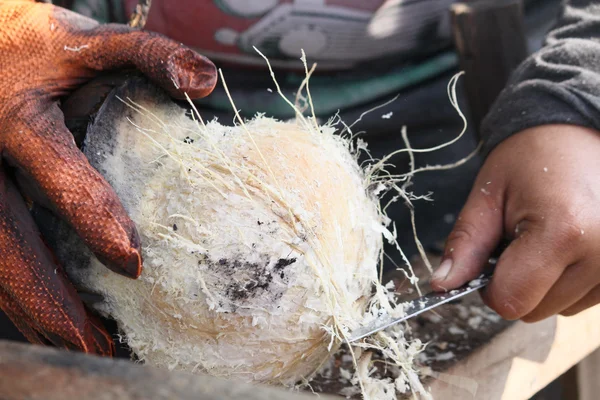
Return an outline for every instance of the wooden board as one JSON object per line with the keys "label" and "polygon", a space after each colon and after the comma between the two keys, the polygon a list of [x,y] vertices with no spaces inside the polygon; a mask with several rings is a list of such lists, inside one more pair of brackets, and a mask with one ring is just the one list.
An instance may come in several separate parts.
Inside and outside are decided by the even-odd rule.
{"label": "wooden board", "polygon": [[[264,387],[236,382],[209,376],[166,371],[135,364],[128,361],[103,358],[33,345],[19,344],[14,342],[0,341],[0,399],[5,400],[131,400],[297,400],[306,400],[315,399],[314,395],[294,393],[281,388]],[[322,400],[328,400],[327,396],[321,396]]]}
{"label": "wooden board", "polygon": [[470,116],[469,123],[478,128],[483,119],[508,80],[511,73],[528,55],[523,14],[523,0],[472,0],[454,4],[451,8],[453,37],[460,62],[460,67],[465,73],[464,81],[469,104]]}
{"label": "wooden board", "polygon": [[583,360],[576,368],[577,390],[579,396],[579,400],[596,400],[600,391],[600,379],[598,379],[600,374],[600,349],[598,349]]}
{"label": "wooden board", "polygon": [[489,400],[516,400],[527,399],[595,350],[600,347],[600,307],[595,307],[573,317],[556,317],[534,324],[516,323],[492,339],[489,343],[461,362],[451,367],[430,384],[435,399],[452,400],[484,399]]}

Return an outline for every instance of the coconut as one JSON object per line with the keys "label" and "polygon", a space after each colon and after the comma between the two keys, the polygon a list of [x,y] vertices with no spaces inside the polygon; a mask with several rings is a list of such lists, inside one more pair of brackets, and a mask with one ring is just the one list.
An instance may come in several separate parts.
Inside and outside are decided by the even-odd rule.
{"label": "coconut", "polygon": [[[352,128],[336,118],[320,126],[314,116],[308,83],[312,70],[307,72],[294,105],[281,92],[272,70],[271,74],[279,95],[298,112],[295,121],[285,122],[259,116],[243,122],[238,113],[235,126],[224,126],[215,121],[204,123],[198,115],[175,103],[163,92],[140,78],[131,80],[109,96],[87,132],[83,153],[114,189],[141,233],[144,268],[141,278],[133,281],[106,270],[71,229],[40,209],[35,214],[45,236],[71,279],[81,290],[102,294],[103,301],[91,305],[99,312],[117,321],[123,339],[139,360],[158,367],[199,372],[241,380],[291,386],[310,379],[348,337],[349,332],[386,313],[395,318],[404,315],[403,304],[396,299],[393,285],[381,283],[383,237],[395,247],[405,264],[402,270],[420,293],[414,273],[397,241],[395,228],[384,212],[389,204],[402,199],[410,209],[417,247],[428,263],[415,231],[413,201],[426,199],[406,190],[416,173],[457,167],[478,153],[479,146],[471,155],[453,164],[415,168],[414,153],[434,151],[456,142],[466,131],[466,120],[457,103],[455,76],[448,85],[449,98],[465,125],[460,135],[430,149],[412,149],[404,127],[401,134],[406,146],[377,161],[369,156],[365,142],[353,140]],[[407,340],[399,324],[346,347],[356,367],[351,382],[359,386],[364,399],[395,400],[396,392],[413,394],[417,398],[431,398],[420,381],[414,362],[423,345],[418,339]],[[392,156],[408,151],[412,170],[395,176],[387,171]],[[374,378],[373,350],[383,357],[389,376]],[[305,117],[298,106],[304,88],[313,117]],[[357,161],[362,150],[368,156],[364,170]]]}
{"label": "coconut", "polygon": [[68,274],[77,285],[105,297],[95,308],[117,321],[126,341],[139,359],[158,367],[202,372],[248,381],[290,385],[309,377],[330,356],[350,330],[356,328],[363,319],[377,283],[385,219],[379,211],[378,200],[370,190],[349,141],[336,134],[332,125],[318,126],[313,118],[284,122],[261,116],[234,126],[224,126],[215,121],[204,124],[157,89],[134,80],[107,100],[87,134],[83,153],[112,186],[141,234],[144,269],[140,279],[131,280],[110,272],[87,250],[77,257],[62,257]]}

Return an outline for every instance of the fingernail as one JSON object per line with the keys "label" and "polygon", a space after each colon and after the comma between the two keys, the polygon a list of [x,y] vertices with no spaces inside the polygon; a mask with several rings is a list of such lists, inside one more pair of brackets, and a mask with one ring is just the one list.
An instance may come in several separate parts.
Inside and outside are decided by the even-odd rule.
{"label": "fingernail", "polygon": [[447,259],[442,262],[438,268],[434,273],[432,277],[435,281],[443,282],[448,276],[451,270],[452,265],[452,261],[451,259]]}

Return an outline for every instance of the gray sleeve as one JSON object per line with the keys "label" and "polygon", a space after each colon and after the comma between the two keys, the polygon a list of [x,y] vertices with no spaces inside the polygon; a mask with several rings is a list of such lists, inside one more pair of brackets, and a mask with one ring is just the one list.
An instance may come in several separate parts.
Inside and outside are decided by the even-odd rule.
{"label": "gray sleeve", "polygon": [[600,3],[596,0],[565,0],[557,25],[547,36],[544,47],[532,55],[520,65],[482,123],[482,134],[486,141],[485,148],[487,153],[503,140],[515,133],[531,127],[547,124],[573,124],[600,130]]}

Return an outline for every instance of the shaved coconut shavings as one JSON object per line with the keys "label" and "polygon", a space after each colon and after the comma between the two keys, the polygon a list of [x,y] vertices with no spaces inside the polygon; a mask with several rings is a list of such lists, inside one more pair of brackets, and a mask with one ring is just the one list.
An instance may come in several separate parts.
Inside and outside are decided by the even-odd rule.
{"label": "shaved coconut shavings", "polygon": [[452,351],[448,351],[448,352],[438,354],[435,358],[436,360],[441,361],[445,361],[453,359],[455,356],[455,355]]}
{"label": "shaved coconut shavings", "polygon": [[483,281],[483,279],[479,278],[476,279],[471,281],[468,284],[469,287],[473,287],[480,286]]}
{"label": "shaved coconut shavings", "polygon": [[465,330],[462,329],[456,326],[451,326],[448,328],[448,332],[454,335],[463,335],[466,333]]}

